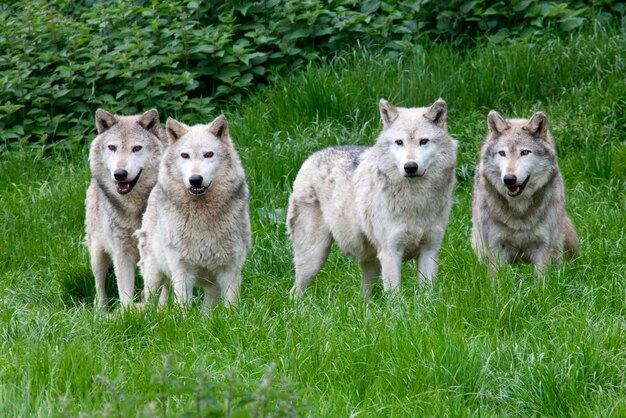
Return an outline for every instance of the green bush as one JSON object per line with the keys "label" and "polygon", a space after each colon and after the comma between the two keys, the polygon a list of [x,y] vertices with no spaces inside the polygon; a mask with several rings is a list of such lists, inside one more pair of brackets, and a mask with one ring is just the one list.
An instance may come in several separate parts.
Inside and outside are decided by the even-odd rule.
{"label": "green bush", "polygon": [[421,42],[444,41],[454,45],[469,45],[484,35],[495,42],[540,36],[548,30],[568,33],[580,28],[594,18],[605,22],[618,19],[626,10],[625,4],[604,0],[594,0],[573,2],[527,0],[503,2],[449,0],[440,2],[396,0],[380,1],[330,0],[326,1],[298,0],[232,1],[219,5],[187,0],[169,2],[116,0],[111,2],[58,0],[21,0],[0,4],[0,86],[0,136],[4,149],[9,143],[67,146],[80,141],[93,130],[93,113],[98,106],[122,113],[134,113],[154,106],[164,114],[192,119],[212,113],[217,105],[237,103],[250,89],[262,86],[274,75],[307,62],[358,46],[374,46],[394,55],[409,50]]}

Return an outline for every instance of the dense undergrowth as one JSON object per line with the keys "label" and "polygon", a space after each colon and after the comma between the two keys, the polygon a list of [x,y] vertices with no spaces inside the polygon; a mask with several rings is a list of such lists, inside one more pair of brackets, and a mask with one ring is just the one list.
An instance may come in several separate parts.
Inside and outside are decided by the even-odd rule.
{"label": "dense undergrowth", "polygon": [[183,0],[169,2],[149,1],[117,1],[22,0],[5,2],[0,6],[0,125],[0,147],[5,148],[16,143],[70,147],[82,142],[92,131],[92,115],[99,106],[123,114],[156,107],[165,115],[205,115],[220,105],[240,103],[243,97],[265,85],[275,75],[342,52],[347,48],[377,47],[393,58],[410,52],[417,46],[435,42],[470,48],[479,40],[488,39],[505,47],[512,38],[522,42],[542,39],[545,35],[565,36],[595,24],[619,24],[626,9],[621,2],[594,0],[572,2],[528,0],[501,2],[451,0],[443,2],[394,0],[361,2],[352,0],[311,1],[285,0],[206,2]]}

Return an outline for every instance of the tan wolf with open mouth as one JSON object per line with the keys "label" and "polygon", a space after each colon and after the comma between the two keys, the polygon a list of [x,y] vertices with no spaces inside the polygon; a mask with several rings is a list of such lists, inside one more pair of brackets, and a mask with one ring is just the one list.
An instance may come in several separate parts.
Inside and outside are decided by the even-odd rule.
{"label": "tan wolf with open mouth", "polygon": [[475,172],[473,195],[473,212],[472,245],[480,260],[489,263],[492,280],[494,268],[515,261],[534,263],[537,274],[541,274],[552,260],[561,261],[563,256],[573,257],[579,250],[579,240],[572,221],[566,213],[564,183],[557,161],[556,150],[552,136],[548,130],[548,119],[544,113],[538,111],[529,119],[506,119],[493,110],[488,115],[488,133],[481,150],[480,160]]}
{"label": "tan wolf with open mouth", "polygon": [[126,307],[133,303],[135,274],[135,270],[139,257],[136,238],[133,234],[140,227],[142,216],[146,207],[149,195],[157,180],[159,164],[165,140],[165,133],[160,124],[158,111],[153,109],[139,115],[129,116],[119,116],[98,108],[95,116],[98,135],[91,143],[89,155],[90,168],[92,177],[86,198],[86,242],[90,255],[91,268],[95,277],[98,305],[102,310],[107,310],[106,279],[107,273],[112,264],[116,276],[121,306]]}

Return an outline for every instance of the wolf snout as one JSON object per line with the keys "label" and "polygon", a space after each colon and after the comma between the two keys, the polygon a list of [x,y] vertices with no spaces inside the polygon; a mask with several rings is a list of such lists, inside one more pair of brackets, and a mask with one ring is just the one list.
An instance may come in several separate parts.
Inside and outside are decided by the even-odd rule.
{"label": "wolf snout", "polygon": [[411,162],[413,161],[405,163],[404,168],[406,174],[412,176],[417,174],[418,170],[418,164],[415,162]]}
{"label": "wolf snout", "polygon": [[192,187],[198,188],[202,186],[203,181],[203,177],[199,175],[193,175],[189,177],[189,182]]}
{"label": "wolf snout", "polygon": [[115,170],[113,174],[114,178],[118,181],[124,181],[127,179],[128,175],[128,174],[127,170],[119,168]]}
{"label": "wolf snout", "polygon": [[503,176],[503,181],[505,185],[510,186],[515,185],[517,182],[517,178],[515,175],[511,174],[507,174]]}

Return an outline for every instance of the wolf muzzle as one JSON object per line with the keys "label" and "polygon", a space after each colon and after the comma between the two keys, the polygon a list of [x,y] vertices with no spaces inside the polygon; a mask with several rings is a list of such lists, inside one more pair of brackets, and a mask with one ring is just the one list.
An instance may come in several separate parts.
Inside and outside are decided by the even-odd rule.
{"label": "wolf muzzle", "polygon": [[123,169],[115,169],[114,176],[116,180],[116,186],[118,194],[124,195],[131,192],[137,183],[143,170],[140,170],[136,177],[132,181],[128,182],[125,181],[128,175],[127,171]]}
{"label": "wolf muzzle", "polygon": [[204,194],[208,188],[203,186],[203,177],[199,175],[193,175],[189,177],[189,183],[191,187],[189,188],[189,192],[193,195],[198,196]]}
{"label": "wolf muzzle", "polygon": [[412,177],[417,176],[418,172],[418,164],[415,162],[410,161],[412,162],[406,162],[404,166],[405,176],[410,177]]}

